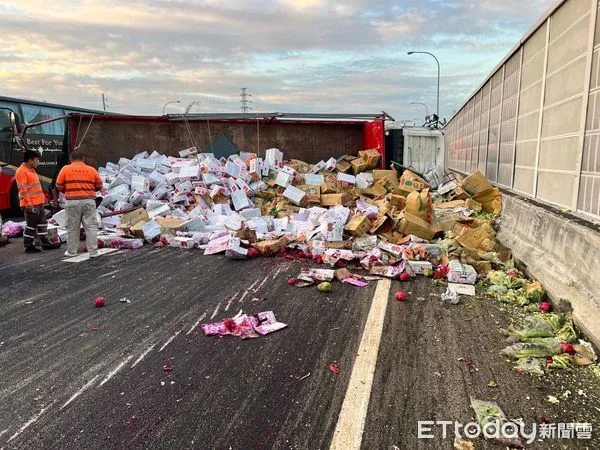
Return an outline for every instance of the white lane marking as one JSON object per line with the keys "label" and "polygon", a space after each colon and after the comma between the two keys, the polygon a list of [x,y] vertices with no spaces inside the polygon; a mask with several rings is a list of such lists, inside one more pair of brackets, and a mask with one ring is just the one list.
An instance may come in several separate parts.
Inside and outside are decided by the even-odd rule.
{"label": "white lane marking", "polygon": [[244,299],[248,294],[256,285],[259,281],[259,279],[257,279],[249,288],[245,290],[243,295],[242,296],[239,300],[238,303],[242,303]]}
{"label": "white lane marking", "polygon": [[106,277],[112,275],[121,271],[123,269],[119,269],[112,271],[108,273],[98,276],[98,278],[101,278]]}
{"label": "white lane marking", "polygon": [[239,291],[235,292],[227,304],[225,308],[225,311],[229,311],[228,310],[231,306],[231,305],[235,300],[239,294]]}
{"label": "white lane marking", "polygon": [[261,283],[255,288],[253,292],[257,292],[266,282],[268,279],[268,277],[265,277]]}
{"label": "white lane marking", "polygon": [[367,414],[384,322],[391,283],[390,279],[385,279],[378,282],[372,301],[370,310],[367,318],[343,403],[330,447],[333,450],[342,449],[346,450],[353,449],[359,450],[361,446],[363,430]]}
{"label": "white lane marking", "polygon": [[206,317],[207,313],[205,311],[200,317],[194,324],[186,334],[187,335],[188,335],[199,325],[202,320]]}
{"label": "white lane marking", "polygon": [[19,435],[28,427],[37,421],[41,417],[43,413],[51,407],[55,402],[53,401],[51,404],[43,408],[37,413],[33,416],[23,425],[9,438],[7,442],[9,442],[16,438]]}
{"label": "white lane marking", "polygon": [[159,350],[159,352],[160,352],[176,338],[181,332],[181,330],[179,330],[172,336],[167,340]]}
{"label": "white lane marking", "polygon": [[130,368],[132,369],[149,353],[156,345],[156,343],[154,343],[144,351],[136,361],[132,364]]}
{"label": "white lane marking", "polygon": [[[63,259],[63,262],[79,263],[90,259],[89,257],[89,253],[83,253],[83,254],[65,259]],[[102,248],[104,249],[99,249],[98,252],[100,255],[113,254],[118,254],[118,252],[123,252],[118,249],[106,248]]]}
{"label": "white lane marking", "polygon": [[214,318],[217,314],[221,305],[221,302],[219,302],[216,307],[213,313],[210,318],[211,320],[214,319]]}
{"label": "white lane marking", "polygon": [[101,387],[102,386],[107,382],[124,366],[133,358],[133,355],[131,355],[122,362],[106,376],[99,386]]}
{"label": "white lane marking", "polygon": [[99,376],[100,375],[97,375],[89,381],[80,389],[67,400],[60,408],[60,410],[61,410],[71,403],[74,400],[92,385],[96,380]]}
{"label": "white lane marking", "polygon": [[272,277],[271,278],[273,281],[282,269],[281,265],[274,273]]}
{"label": "white lane marking", "polygon": [[248,290],[247,289],[239,300],[238,303],[242,303],[244,299],[248,294]]}

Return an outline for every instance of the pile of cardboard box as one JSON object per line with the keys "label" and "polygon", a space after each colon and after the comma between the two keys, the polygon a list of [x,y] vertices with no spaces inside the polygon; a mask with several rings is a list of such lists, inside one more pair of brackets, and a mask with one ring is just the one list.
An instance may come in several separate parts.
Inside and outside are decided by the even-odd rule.
{"label": "pile of cardboard box", "polygon": [[[100,208],[103,230],[99,238],[106,245],[127,246],[123,243],[127,238],[157,245],[189,249],[200,248],[206,255],[224,253],[230,257],[245,258],[254,254],[275,255],[289,248],[297,248],[312,256],[321,256],[327,262],[357,259],[367,268],[396,266],[407,258],[404,251],[416,247],[421,248],[435,237],[452,237],[444,241],[448,248],[445,256],[434,243],[420,258],[433,260],[437,264],[444,263],[443,256],[465,260],[484,269],[499,259],[486,253],[494,253],[495,233],[488,220],[472,218],[473,213],[481,210],[497,214],[501,209],[500,192],[489,183],[482,174],[476,173],[457,183],[448,183],[432,194],[425,179],[407,170],[400,177],[396,170],[381,170],[381,155],[374,149],[360,150],[358,154],[310,164],[299,160],[284,160],[282,151],[274,148],[266,150],[263,159],[255,154],[243,152],[225,159],[191,148],[182,151],[178,158],[144,151],[130,159],[124,158],[98,169],[105,185]],[[396,273],[396,271],[378,268],[375,272]]]}

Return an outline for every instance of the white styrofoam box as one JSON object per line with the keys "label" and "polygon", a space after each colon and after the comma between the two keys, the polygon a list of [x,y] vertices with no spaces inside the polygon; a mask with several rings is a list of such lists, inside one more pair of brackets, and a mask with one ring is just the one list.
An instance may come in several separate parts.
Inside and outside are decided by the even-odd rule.
{"label": "white styrofoam box", "polygon": [[309,185],[322,185],[324,182],[324,176],[322,175],[314,174],[310,174],[306,173],[308,174],[304,174],[304,184]]}
{"label": "white styrofoam box", "polygon": [[136,206],[142,204],[142,202],[145,197],[145,192],[135,191],[130,195],[129,201],[132,205]]}
{"label": "white styrofoam box", "polygon": [[137,175],[133,175],[131,181],[131,189],[134,191],[139,191],[144,192],[149,191],[150,187],[150,182],[148,178],[144,176]]}
{"label": "white styrofoam box", "polygon": [[125,185],[129,186],[129,181],[123,174],[119,174],[110,184],[107,189],[112,189],[118,187],[116,186]]}
{"label": "white styrofoam box", "polygon": [[181,180],[189,179],[194,180],[198,180],[200,177],[200,167],[197,165],[191,165],[189,166],[185,166],[180,169],[179,176]]}
{"label": "white styrofoam box", "polygon": [[279,170],[281,171],[291,175],[294,176],[296,175],[296,172],[292,167],[285,165]]}
{"label": "white styrofoam box", "polygon": [[276,179],[275,184],[282,187],[286,187],[290,184],[293,179],[293,175],[291,175],[282,171],[279,171]]}
{"label": "white styrofoam box", "polygon": [[343,173],[339,172],[337,176],[338,180],[352,185],[356,184],[356,177],[353,175]]}
{"label": "white styrofoam box", "polygon": [[56,221],[57,225],[62,228],[66,228],[66,210],[63,209],[58,212],[52,216],[52,220]]}
{"label": "white styrofoam box", "polygon": [[201,232],[205,231],[206,227],[206,225],[205,220],[200,217],[193,217],[188,220],[182,224],[181,229],[183,229],[192,232]]}
{"label": "white styrofoam box", "polygon": [[181,180],[178,173],[172,172],[165,174],[165,177],[168,184],[175,185],[175,184],[180,182]]}
{"label": "white styrofoam box", "polygon": [[260,217],[262,214],[260,209],[256,208],[249,208],[251,209],[246,209],[242,211],[240,211],[240,215],[246,219],[250,219],[256,217]]}
{"label": "white styrofoam box", "polygon": [[325,170],[331,172],[335,170],[337,165],[337,161],[336,159],[332,157],[325,163]]}
{"label": "white styrofoam box", "polygon": [[111,229],[117,228],[120,224],[120,217],[117,215],[113,216],[106,217],[101,219],[101,223],[102,227],[107,228],[113,228]]}
{"label": "white styrofoam box", "polygon": [[157,170],[154,171],[148,175],[148,179],[152,185],[153,184],[155,186],[161,183],[166,182],[166,177],[162,173]]}
{"label": "white styrofoam box", "polygon": [[289,220],[288,216],[280,219],[274,219],[273,222],[274,231],[279,232],[284,232],[288,231],[289,227]]}
{"label": "white styrofoam box", "polygon": [[133,160],[144,159],[149,157],[149,155],[147,151],[143,151],[143,152],[138,153],[131,159]]}
{"label": "white styrofoam box", "polygon": [[153,218],[159,216],[166,215],[171,209],[169,205],[165,204],[161,206],[156,208],[151,209],[147,211],[150,218]]}
{"label": "white styrofoam box", "polygon": [[236,178],[240,177],[241,171],[241,170],[240,166],[231,161],[228,161],[225,167],[225,169],[226,173],[235,178]]}
{"label": "white styrofoam box", "polygon": [[151,172],[155,170],[156,166],[156,160],[154,159],[144,159],[140,158],[135,161],[135,164],[142,170],[146,172]]}
{"label": "white styrofoam box", "polygon": [[325,168],[326,164],[325,162],[321,160],[321,161],[314,165],[312,169],[311,169],[309,173],[314,174],[316,174],[323,170]]}
{"label": "white styrofoam box", "polygon": [[265,162],[269,163],[273,168],[279,168],[283,166],[283,153],[279,149],[275,148],[270,148],[265,151]]}
{"label": "white styrofoam box", "polygon": [[248,194],[252,192],[252,189],[241,179],[239,178],[235,180],[236,185],[243,191],[248,195]]}
{"label": "white styrofoam box", "polygon": [[333,219],[341,221],[345,224],[346,224],[349,218],[350,214],[350,208],[345,207],[340,205],[337,205],[329,208],[328,215]]}
{"label": "white styrofoam box", "polygon": [[299,206],[302,200],[306,195],[306,192],[293,186],[289,185],[288,185],[283,193],[283,196],[288,199],[293,203]]}
{"label": "white styrofoam box", "polygon": [[192,147],[179,151],[179,155],[181,158],[185,158],[191,155],[193,155],[197,154],[197,150],[196,147]]}
{"label": "white styrofoam box", "polygon": [[194,188],[191,182],[192,181],[186,180],[175,185],[176,190],[182,193],[189,193],[193,192]]}
{"label": "white styrofoam box", "polygon": [[249,208],[251,205],[247,196],[245,192],[241,190],[237,190],[231,194],[231,199],[233,203],[235,210],[238,211],[245,208]]}
{"label": "white styrofoam box", "polygon": [[219,182],[219,178],[213,173],[211,172],[207,172],[209,173],[203,173],[202,175],[202,179],[205,184],[213,184]]}
{"label": "white styrofoam box", "polygon": [[356,187],[360,189],[367,189],[373,186],[374,182],[372,173],[368,172],[361,172],[363,173],[359,173],[356,177]]}
{"label": "white styrofoam box", "polygon": [[171,170],[170,164],[166,164],[165,162],[156,165],[156,171],[157,171],[164,175],[165,175],[172,171]]}
{"label": "white styrofoam box", "polygon": [[121,157],[118,162],[119,170],[125,167],[129,164],[131,160],[127,158]]}

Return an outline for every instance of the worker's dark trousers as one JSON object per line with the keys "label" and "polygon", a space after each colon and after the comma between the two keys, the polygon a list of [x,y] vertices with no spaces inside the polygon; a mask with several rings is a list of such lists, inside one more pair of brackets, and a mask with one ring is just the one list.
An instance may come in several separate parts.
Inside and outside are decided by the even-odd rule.
{"label": "worker's dark trousers", "polygon": [[47,225],[46,214],[43,206],[35,206],[30,213],[26,209],[24,213],[26,221],[26,227],[24,231],[24,244],[25,248],[34,246],[35,237],[38,236],[42,244],[48,244],[49,242],[47,235]]}

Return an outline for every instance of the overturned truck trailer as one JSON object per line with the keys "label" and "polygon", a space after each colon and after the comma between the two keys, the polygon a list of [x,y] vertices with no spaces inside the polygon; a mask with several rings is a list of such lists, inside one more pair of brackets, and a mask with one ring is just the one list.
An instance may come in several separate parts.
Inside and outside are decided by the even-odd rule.
{"label": "overturned truck trailer", "polygon": [[266,149],[274,147],[284,150],[286,158],[316,161],[355,153],[360,149],[374,148],[385,158],[384,122],[393,118],[386,114],[289,114],[274,113],[270,114],[177,114],[161,116],[138,116],[75,114],[70,117],[68,128],[71,149],[79,147],[92,157],[94,165],[100,166],[123,157],[130,157],[144,150],[155,150],[159,153],[176,156],[182,149],[194,147],[201,151],[214,154],[219,158],[246,151],[263,155]]}

